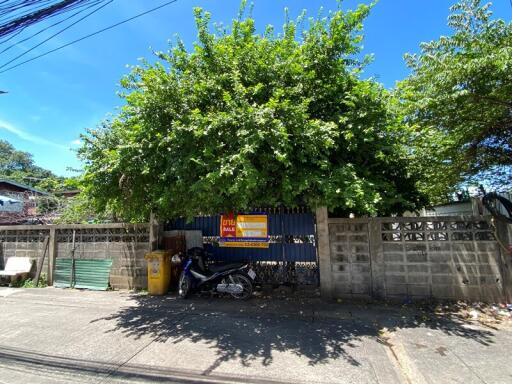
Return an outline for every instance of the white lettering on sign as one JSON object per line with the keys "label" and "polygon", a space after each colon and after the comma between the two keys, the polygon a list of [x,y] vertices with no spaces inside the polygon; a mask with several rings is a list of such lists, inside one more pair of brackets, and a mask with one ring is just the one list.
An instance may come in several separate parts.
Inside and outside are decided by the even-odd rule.
{"label": "white lettering on sign", "polygon": [[257,230],[245,230],[243,231],[244,237],[264,237],[266,236],[266,232],[265,231]]}
{"label": "white lettering on sign", "polygon": [[245,229],[266,229],[267,227],[267,223],[265,222],[237,222],[237,226],[240,228]]}

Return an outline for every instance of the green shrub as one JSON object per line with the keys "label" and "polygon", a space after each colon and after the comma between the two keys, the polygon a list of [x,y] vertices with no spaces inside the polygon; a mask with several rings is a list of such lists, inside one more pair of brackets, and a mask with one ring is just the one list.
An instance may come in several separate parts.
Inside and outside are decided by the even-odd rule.
{"label": "green shrub", "polygon": [[22,279],[17,280],[11,283],[11,287],[22,288],[43,288],[48,286],[47,275],[43,273],[42,273],[39,278],[39,282],[36,287],[36,285],[32,278]]}

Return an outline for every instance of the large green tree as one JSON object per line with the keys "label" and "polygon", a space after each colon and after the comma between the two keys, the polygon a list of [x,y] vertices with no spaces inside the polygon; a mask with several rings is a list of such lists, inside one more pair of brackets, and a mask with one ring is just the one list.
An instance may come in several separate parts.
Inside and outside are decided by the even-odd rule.
{"label": "large green tree", "polygon": [[241,12],[229,29],[217,28],[215,33],[210,33],[210,14],[195,8],[198,40],[190,53],[180,40],[166,53],[157,53],[159,60],[153,64],[147,62],[135,67],[121,82],[126,103],[118,116],[84,135],[80,154],[85,163],[84,186],[98,209],[112,209],[129,219],[144,219],[152,209],[162,217],[245,209],[264,206],[326,205],[343,213],[368,214],[389,214],[417,208],[424,203],[416,187],[416,178],[408,169],[409,153],[404,145],[407,138],[391,103],[390,95],[376,81],[359,79],[363,63],[355,59],[360,50],[362,24],[371,7],[363,5],[352,11],[338,10],[318,19],[287,21],[280,35],[269,25],[263,34],[256,33],[254,20]]}
{"label": "large green tree", "polygon": [[[67,178],[55,175],[54,173],[35,164],[32,154],[18,150],[10,143],[4,140],[0,140],[0,179],[7,179],[34,187],[40,190],[52,193],[67,190],[79,189],[79,182],[77,178]],[[85,196],[79,196],[81,197],[67,207],[60,222],[77,222],[91,220],[91,218],[96,219],[92,213],[88,211]],[[39,196],[37,199],[37,208],[38,214],[44,215],[61,211],[63,207],[68,205],[67,199],[51,195]],[[98,216],[97,220],[105,220],[105,216]],[[78,218],[83,218],[79,221]]]}
{"label": "large green tree", "polygon": [[43,191],[52,192],[77,189],[79,185],[77,178],[68,178],[56,175],[51,171],[37,165],[34,161],[31,153],[18,150],[10,143],[5,140],[0,140],[0,178],[11,180],[17,182],[34,187]]}
{"label": "large green tree", "polygon": [[18,150],[10,143],[4,140],[0,140],[0,178],[4,178],[33,186],[40,187],[45,190],[51,190],[51,188],[47,188],[50,179],[55,184],[65,180],[62,178],[58,178],[50,171],[36,165],[33,160],[32,154]]}
{"label": "large green tree", "polygon": [[421,45],[419,54],[406,55],[406,61],[412,72],[408,78],[399,84],[398,93],[402,100],[407,122],[416,136],[417,166],[425,176],[423,188],[435,200],[441,200],[462,182],[472,181],[483,182],[498,188],[512,184],[512,146],[512,23],[491,18],[490,4],[482,5],[479,0],[463,0],[451,7],[448,23],[454,33]]}

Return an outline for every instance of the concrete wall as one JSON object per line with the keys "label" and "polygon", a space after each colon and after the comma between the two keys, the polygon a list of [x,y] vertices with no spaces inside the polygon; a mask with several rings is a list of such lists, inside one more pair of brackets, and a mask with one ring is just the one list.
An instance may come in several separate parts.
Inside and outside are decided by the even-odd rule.
{"label": "concrete wall", "polygon": [[15,256],[23,256],[30,257],[38,263],[43,254],[43,246],[45,237],[49,237],[49,249],[46,255],[42,271],[51,279],[55,260],[60,257],[69,259],[73,245],[73,231],[75,235],[75,257],[91,259],[112,259],[113,264],[110,276],[110,284],[115,289],[147,288],[147,270],[144,256],[149,250],[149,224],[132,225],[126,224],[103,224],[101,225],[80,225],[0,226],[0,268],[4,265],[8,257]]}
{"label": "concrete wall", "polygon": [[[13,227],[8,226],[9,230],[0,229],[0,268],[3,269],[8,258],[12,256],[23,257],[29,257],[34,260],[38,260],[42,253],[43,252],[44,238],[49,235],[50,231],[42,228],[29,230],[12,230]],[[46,258],[44,265],[46,271],[48,263]]]}
{"label": "concrete wall", "polygon": [[329,242],[328,255],[320,259],[320,263],[329,260],[329,268],[321,268],[321,285],[324,296],[337,297],[348,297],[413,298],[462,299],[492,302],[505,300],[510,290],[510,255],[506,255],[494,238],[494,230],[486,219],[479,217],[459,217],[423,217],[344,219],[328,219]]}

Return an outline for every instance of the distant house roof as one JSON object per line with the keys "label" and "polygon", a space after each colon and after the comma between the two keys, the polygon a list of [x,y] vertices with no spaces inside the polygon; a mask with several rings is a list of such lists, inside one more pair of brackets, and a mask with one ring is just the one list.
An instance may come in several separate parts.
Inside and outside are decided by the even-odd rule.
{"label": "distant house roof", "polygon": [[11,204],[16,203],[21,203],[21,201],[17,199],[15,199],[11,197],[0,195],[0,205],[7,204],[7,203]]}
{"label": "distant house roof", "polygon": [[72,190],[66,190],[54,191],[54,194],[57,196],[72,197],[77,195],[81,192],[80,191],[79,189],[76,189]]}
{"label": "distant house roof", "polygon": [[12,197],[0,195],[0,214],[5,217],[5,215],[22,213],[24,205],[23,202],[17,199],[12,198]]}
{"label": "distant house roof", "polygon": [[20,189],[33,192],[42,195],[49,195],[49,193],[39,190],[30,186],[19,183],[11,180],[5,179],[0,179],[0,185],[2,184],[6,184],[11,185]]}

